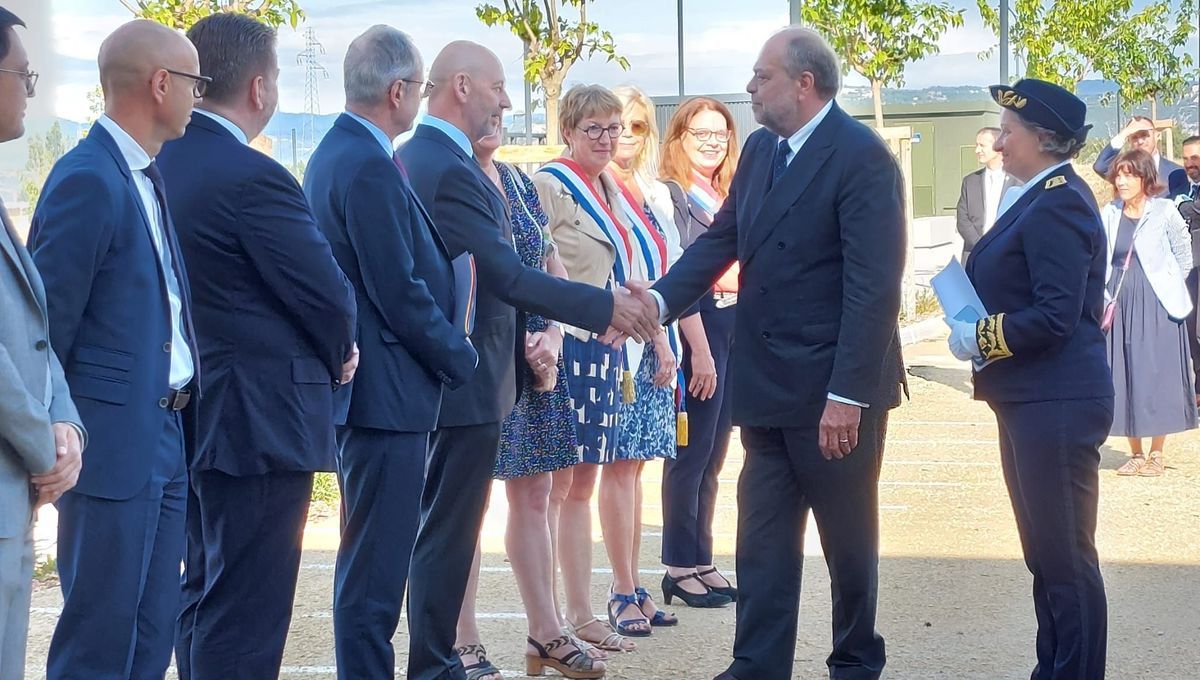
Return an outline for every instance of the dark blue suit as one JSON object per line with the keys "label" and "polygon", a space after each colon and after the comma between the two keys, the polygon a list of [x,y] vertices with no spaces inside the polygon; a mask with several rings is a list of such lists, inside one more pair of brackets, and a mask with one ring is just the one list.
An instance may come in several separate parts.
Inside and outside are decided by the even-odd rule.
{"label": "dark blue suit", "polygon": [[[905,238],[902,176],[892,156],[875,132],[850,118],[835,104],[779,178],[772,175],[779,137],[765,128],[750,135],[728,196],[710,227],[653,288],[662,295],[672,318],[688,311],[735,259],[742,264],[728,391],[747,453],[739,484],[737,631],[730,674],[740,680],[783,680],[791,678],[797,623],[803,531],[810,509],[816,518],[833,582],[833,652],[827,660],[833,679],[878,678],[885,661],[883,640],[875,631],[878,553],[877,485],[888,410],[899,404],[903,375],[897,328]],[[863,403],[858,447],[845,459],[828,461],[820,453],[817,434],[829,392]]]}
{"label": "dark blue suit", "polygon": [[[112,136],[98,123],[84,140],[55,165],[43,189],[30,232],[31,253],[45,281],[52,342],[63,361],[66,378],[90,438],[78,485],[60,500],[58,565],[65,603],[49,652],[48,677],[56,679],[161,678],[169,662],[179,595],[178,568],[183,553],[186,470],[180,414],[167,408],[172,330],[167,290],[148,218],[131,171]],[[169,219],[163,225],[181,297],[184,336],[199,376],[199,363],[191,330],[187,277]]]}
{"label": "dark blue suit", "polygon": [[523,265],[512,244],[506,201],[480,168],[477,161],[439,129],[422,124],[398,153],[411,172],[414,191],[434,219],[453,257],[469,250],[475,258],[480,284],[475,328],[471,337],[479,353],[479,369],[474,379],[464,388],[446,396],[432,447],[421,502],[421,527],[413,552],[409,610],[410,647],[408,680],[462,678],[462,665],[453,651],[456,623],[472,564],[475,544],[486,505],[493,466],[498,451],[501,423],[516,403],[521,372],[516,370],[517,360],[524,361],[523,317],[513,307],[603,333],[612,316],[612,294],[599,288],[563,280]]}
{"label": "dark blue suit", "polygon": [[277,161],[242,143],[212,118],[196,112],[183,138],[165,145],[157,160],[172,191],[169,202],[183,254],[193,271],[204,273],[192,282],[193,313],[204,374],[205,407],[196,417],[197,442],[190,456],[190,493],[183,605],[176,654],[181,680],[251,680],[278,676],[291,615],[314,471],[333,471],[335,450],[332,396],[355,335],[355,292],[335,262],[326,238],[317,228],[299,184]]}
{"label": "dark blue suit", "polygon": [[415,535],[430,432],[436,427],[444,387],[457,388],[472,377],[478,357],[462,330],[451,324],[455,293],[451,259],[437,231],[393,159],[362,123],[343,114],[315,151],[306,169],[305,190],[319,225],[358,295],[360,363],[357,379],[337,393],[340,453],[338,461],[342,493],[342,541],[338,551],[334,601],[334,622],[338,676],[346,680],[393,678],[395,660],[391,640],[398,625]]}
{"label": "dark blue suit", "polygon": [[1027,190],[998,220],[973,251],[966,270],[991,317],[985,327],[999,314],[1002,334],[980,333],[979,343],[984,356],[998,359],[974,375],[975,398],[987,402],[997,415],[1002,465],[1027,565],[1033,576],[1034,605],[1038,623],[1037,661],[1032,680],[1097,680],[1104,677],[1106,634],[1106,602],[1094,538],[1097,518],[1099,449],[1108,436],[1113,414],[1113,389],[1100,322],[1103,314],[1107,248],[1105,234],[1088,185],[1067,165]]}

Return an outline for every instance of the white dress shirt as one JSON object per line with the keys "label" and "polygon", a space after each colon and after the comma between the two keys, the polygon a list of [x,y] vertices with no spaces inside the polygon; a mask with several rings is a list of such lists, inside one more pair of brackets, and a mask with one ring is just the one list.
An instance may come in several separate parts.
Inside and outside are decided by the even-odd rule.
{"label": "white dress shirt", "polygon": [[983,177],[984,183],[985,218],[982,232],[986,233],[995,223],[1001,198],[1004,192],[1004,185],[1007,174],[1001,169],[985,168]]}
{"label": "white dress shirt", "polygon": [[166,206],[160,206],[152,181],[143,173],[153,160],[139,144],[114,121],[106,115],[102,115],[97,121],[113,138],[130,170],[149,222],[153,245],[158,255],[170,306],[172,335],[170,357],[169,385],[173,389],[180,389],[189,383],[194,375],[194,365],[192,355],[183,333],[182,303],[179,284],[173,264],[170,249],[167,245],[162,213]]}

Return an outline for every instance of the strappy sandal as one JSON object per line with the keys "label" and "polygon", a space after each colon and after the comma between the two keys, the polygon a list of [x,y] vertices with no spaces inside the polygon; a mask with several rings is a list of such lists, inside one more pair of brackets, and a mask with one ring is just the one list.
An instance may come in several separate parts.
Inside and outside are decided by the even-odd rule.
{"label": "strappy sandal", "polygon": [[579,637],[569,625],[563,625],[560,630],[563,634],[570,638],[573,643],[582,651],[590,657],[596,660],[608,660],[608,655],[607,651]]}
{"label": "strappy sandal", "polygon": [[[631,652],[637,649],[636,643],[614,631],[607,623],[597,618],[593,618],[589,621],[578,625],[568,622],[572,633],[584,642],[589,643],[601,650],[615,652]],[[584,631],[595,626],[606,632],[602,638],[591,637],[585,636]]]}
{"label": "strappy sandal", "polygon": [[[736,587],[732,585],[728,578],[721,574],[715,566],[713,568],[702,571],[698,571],[697,574],[709,589],[711,592],[723,595],[729,598],[731,602],[736,602],[738,598],[738,591]],[[721,587],[716,587],[709,585],[703,581],[703,577],[714,573],[725,581],[726,585]]]}
{"label": "strappy sandal", "polygon": [[[550,641],[544,646],[531,637],[527,637],[528,643],[537,650],[537,655],[526,653],[526,675],[538,677],[543,676],[545,668],[553,669],[566,678],[591,680],[605,677],[606,671],[603,661],[588,657],[568,634]],[[561,658],[553,657],[551,652],[568,646],[574,648]],[[601,667],[595,668],[598,660]]]}
{"label": "strappy sandal", "polygon": [[[641,614],[636,595],[627,595],[615,592],[610,595],[610,599],[607,608],[609,623],[616,632],[626,637],[649,637],[652,633],[652,627],[649,620],[644,615],[622,621],[618,619],[625,610],[631,606],[637,609],[640,615]],[[640,624],[644,624],[646,628],[636,628]],[[614,613],[614,605],[617,605]]]}
{"label": "strappy sandal", "polygon": [[475,655],[477,663],[463,667],[467,680],[481,680],[490,676],[502,677],[500,670],[493,665],[487,658],[486,648],[481,644],[473,644],[454,648],[460,658],[469,655]]}
{"label": "strappy sandal", "polygon": [[1148,461],[1144,455],[1134,455],[1115,472],[1119,476],[1137,476],[1141,473],[1142,469],[1148,465]]}
{"label": "strappy sandal", "polygon": [[[678,620],[676,616],[672,614],[668,614],[656,607],[654,615],[648,618],[652,627],[670,627],[678,624]],[[648,601],[654,603],[646,588],[637,587],[635,591],[638,607],[642,612],[646,616],[645,605]]]}
{"label": "strappy sandal", "polygon": [[1142,477],[1161,477],[1165,472],[1165,462],[1162,454],[1156,454],[1152,453],[1149,457],[1148,462],[1140,468],[1137,474]]}

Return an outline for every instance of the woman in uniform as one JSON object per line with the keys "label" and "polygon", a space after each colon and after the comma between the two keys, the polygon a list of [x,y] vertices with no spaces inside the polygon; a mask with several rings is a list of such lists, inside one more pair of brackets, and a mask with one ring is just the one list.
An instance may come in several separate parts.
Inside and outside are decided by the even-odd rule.
{"label": "woman in uniform", "polygon": [[1113,419],[1113,391],[1101,321],[1105,307],[1104,288],[1108,252],[1105,234],[1090,187],[1072,170],[1070,161],[1081,149],[1091,126],[1085,124],[1086,104],[1066,90],[1045,81],[1024,79],[1013,85],[992,86],[991,95],[1002,108],[1001,133],[994,146],[1004,157],[1004,170],[1025,184],[1004,194],[994,226],[974,248],[966,270],[989,315],[973,323],[949,319],[951,352],[974,365],[974,398],[987,402],[997,416],[1002,466],[1028,568],[1033,575],[1033,595],[1038,627],[1033,680],[1098,680],[1104,677],[1106,645],[1106,601],[1095,542],[1100,452]]}

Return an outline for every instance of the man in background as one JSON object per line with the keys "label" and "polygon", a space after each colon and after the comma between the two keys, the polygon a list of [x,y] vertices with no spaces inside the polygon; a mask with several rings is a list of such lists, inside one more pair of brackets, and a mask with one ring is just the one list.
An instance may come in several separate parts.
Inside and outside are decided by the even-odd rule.
{"label": "man in background", "polygon": [[965,176],[962,181],[961,192],[956,211],[957,219],[957,229],[964,241],[962,259],[964,266],[975,245],[995,222],[999,204],[1004,192],[1020,183],[1003,171],[1003,158],[993,147],[1001,131],[994,127],[985,127],[977,132],[974,151],[977,159],[983,167]]}
{"label": "man in background", "polygon": [[1103,148],[1093,166],[1094,171],[1102,177],[1106,177],[1112,164],[1127,143],[1130,149],[1139,149],[1151,154],[1156,164],[1160,181],[1166,184],[1158,197],[1174,196],[1187,190],[1187,186],[1180,184],[1186,177],[1182,175],[1174,176],[1175,172],[1182,169],[1180,165],[1162,157],[1158,148],[1159,134],[1152,119],[1142,116],[1134,116],[1124,128],[1110,140],[1110,144]]}

